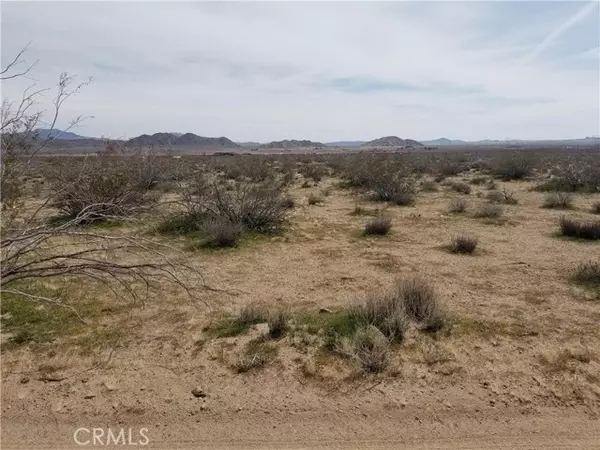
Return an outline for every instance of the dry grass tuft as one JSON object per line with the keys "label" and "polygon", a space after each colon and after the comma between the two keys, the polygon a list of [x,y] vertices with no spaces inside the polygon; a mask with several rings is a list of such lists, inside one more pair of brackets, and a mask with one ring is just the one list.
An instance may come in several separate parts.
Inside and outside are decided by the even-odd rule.
{"label": "dry grass tuft", "polygon": [[502,216],[504,211],[500,205],[496,204],[488,203],[483,203],[474,213],[474,218],[498,218]]}
{"label": "dry grass tuft", "polygon": [[449,207],[449,212],[454,213],[464,213],[468,208],[469,204],[465,199],[459,198],[455,198],[451,200]]}
{"label": "dry grass tuft", "polygon": [[452,253],[463,254],[472,254],[475,250],[478,244],[478,238],[470,235],[462,234],[453,237],[450,244],[449,248]]}
{"label": "dry grass tuft", "polygon": [[352,356],[359,364],[363,372],[370,373],[379,373],[385,370],[389,365],[390,361],[389,342],[379,329],[373,326],[358,329],[352,340]]}
{"label": "dry grass tuft", "polygon": [[422,326],[423,329],[429,331],[437,331],[441,329],[445,323],[445,318],[435,290],[433,286],[423,279],[419,278],[413,278],[398,283],[396,294],[401,301],[406,315]]}
{"label": "dry grass tuft", "polygon": [[600,262],[594,262],[590,261],[585,263],[580,264],[573,275],[573,280],[578,283],[592,286],[596,287],[600,287]]}
{"label": "dry grass tuft", "polygon": [[384,235],[388,234],[392,226],[392,222],[391,218],[381,215],[374,218],[367,222],[364,229],[364,235]]}

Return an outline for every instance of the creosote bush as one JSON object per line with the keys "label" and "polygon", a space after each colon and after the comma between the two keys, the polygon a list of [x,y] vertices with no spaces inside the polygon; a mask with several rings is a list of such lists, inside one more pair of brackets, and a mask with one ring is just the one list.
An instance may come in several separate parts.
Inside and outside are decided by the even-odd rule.
{"label": "creosote bush", "polygon": [[554,209],[571,209],[573,206],[573,195],[568,192],[554,192],[546,195],[545,200],[544,198],[543,208]]}
{"label": "creosote bush", "polygon": [[453,237],[450,244],[449,248],[452,253],[463,254],[472,254],[475,250],[478,244],[478,238],[470,235],[462,234]]}
{"label": "creosote bush", "polygon": [[536,164],[536,160],[532,156],[521,153],[514,153],[510,154],[503,154],[496,157],[491,164],[491,168],[493,175],[505,181],[516,180],[520,180],[532,175]]}
{"label": "creosote bush", "polygon": [[561,235],[580,239],[591,240],[600,240],[600,220],[592,221],[580,221],[562,216],[559,223]]}
{"label": "creosote bush", "polygon": [[392,226],[392,222],[391,218],[381,215],[377,216],[366,223],[363,234],[366,235],[384,235],[388,234]]}

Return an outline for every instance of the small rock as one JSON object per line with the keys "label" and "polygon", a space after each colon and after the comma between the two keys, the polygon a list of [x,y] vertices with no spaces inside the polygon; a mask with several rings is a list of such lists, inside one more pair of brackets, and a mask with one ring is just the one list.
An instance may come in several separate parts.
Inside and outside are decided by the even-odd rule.
{"label": "small rock", "polygon": [[116,390],[116,386],[114,384],[107,382],[105,382],[104,385],[108,391],[112,391]]}
{"label": "small rock", "polygon": [[197,398],[202,398],[206,397],[206,394],[201,387],[198,386],[191,390],[192,395]]}
{"label": "small rock", "polygon": [[319,311],[319,313],[332,313],[334,312],[330,309],[325,307],[321,307]]}
{"label": "small rock", "polygon": [[96,397],[96,395],[94,394],[88,394],[84,396],[84,399],[92,399]]}
{"label": "small rock", "polygon": [[20,381],[21,384],[25,384],[29,382],[30,380],[30,378],[25,376],[21,378]]}

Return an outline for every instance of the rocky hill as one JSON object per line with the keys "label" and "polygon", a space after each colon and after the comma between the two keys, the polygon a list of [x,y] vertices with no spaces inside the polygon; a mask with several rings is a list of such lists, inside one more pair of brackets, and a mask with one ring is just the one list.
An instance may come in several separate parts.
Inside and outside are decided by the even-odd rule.
{"label": "rocky hill", "polygon": [[280,141],[273,141],[267,144],[260,145],[260,148],[268,149],[281,148],[285,149],[298,148],[324,148],[327,146],[320,142],[315,142],[308,140],[284,140]]}
{"label": "rocky hill", "polygon": [[221,137],[215,138],[199,136],[192,133],[187,133],[179,135],[174,133],[156,133],[152,135],[144,134],[126,141],[126,145],[131,146],[147,147],[149,146],[172,147],[182,146],[200,148],[242,148],[237,144],[225,137]]}
{"label": "rocky hill", "polygon": [[363,143],[360,147],[412,147],[410,148],[419,147],[424,147],[424,145],[417,141],[410,139],[402,139],[396,136],[387,136]]}

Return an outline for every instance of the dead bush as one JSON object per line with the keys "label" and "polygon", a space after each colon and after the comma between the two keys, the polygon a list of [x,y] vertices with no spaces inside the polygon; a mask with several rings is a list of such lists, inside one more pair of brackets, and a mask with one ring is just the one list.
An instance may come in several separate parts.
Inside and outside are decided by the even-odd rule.
{"label": "dead bush", "polygon": [[158,169],[155,165],[159,161],[138,153],[128,154],[129,153],[116,154],[110,151],[104,151],[95,156],[88,157],[78,161],[58,161],[46,173],[50,189],[51,205],[57,209],[68,218],[75,218],[85,211],[89,222],[113,218],[121,218],[130,216],[141,209],[152,205],[156,200],[156,196],[151,190],[158,181],[157,175]]}
{"label": "dead bush", "polygon": [[498,191],[494,190],[489,192],[486,196],[487,200],[494,203],[509,204],[513,205],[518,203],[518,201],[515,197],[514,192],[504,189],[502,191]]}
{"label": "dead bush", "polygon": [[391,341],[401,342],[404,338],[408,325],[408,321],[402,300],[394,289],[369,296],[363,301],[352,305],[350,312],[352,318],[359,324],[368,324],[376,327]]}
{"label": "dead bush", "polygon": [[269,314],[267,324],[268,322],[269,334],[270,338],[275,339],[282,337],[285,333],[287,329],[288,315],[283,310],[279,310]]}
{"label": "dead bush", "polygon": [[500,205],[496,204],[488,203],[483,203],[474,213],[474,217],[479,218],[498,218],[502,216],[504,211]]}
{"label": "dead bush", "polygon": [[444,324],[444,315],[438,299],[437,295],[433,286],[423,279],[419,278],[412,278],[398,283],[396,288],[397,290],[396,294],[401,301],[406,315],[422,326],[426,331],[436,331],[442,328]]}
{"label": "dead bush", "polygon": [[573,206],[573,195],[567,192],[554,192],[546,195],[545,200],[544,198],[543,208],[554,209],[571,209]]}
{"label": "dead bush", "polygon": [[583,263],[578,266],[573,275],[573,280],[578,283],[598,287],[600,287],[600,262],[593,262],[589,262]]}
{"label": "dead bush", "polygon": [[562,216],[559,223],[561,235],[580,239],[591,240],[596,240],[600,239],[600,220],[592,221],[580,221]]}
{"label": "dead bush", "polygon": [[204,247],[215,248],[236,247],[244,230],[243,224],[237,223],[233,223],[223,219],[217,218],[212,218],[204,222],[203,222],[201,226],[205,236],[201,241],[200,246]]}
{"label": "dead bush", "polygon": [[478,238],[470,235],[462,234],[453,237],[450,244],[449,248],[452,253],[465,254],[472,254],[475,250],[478,244]]}
{"label": "dead bush", "polygon": [[462,213],[466,211],[469,205],[467,201],[461,198],[455,198],[451,200],[449,207],[449,212],[454,213]]}
{"label": "dead bush", "polygon": [[388,366],[390,361],[389,348],[389,343],[385,336],[375,326],[368,326],[357,331],[352,340],[352,357],[356,360],[363,371],[367,373],[378,373],[384,371]]}
{"label": "dead bush", "polygon": [[381,215],[374,218],[367,222],[364,229],[364,235],[384,235],[388,234],[392,226],[392,222],[391,218]]}
{"label": "dead bush", "polygon": [[311,206],[315,205],[318,205],[322,203],[323,203],[323,201],[322,197],[319,196],[311,193],[309,196],[307,201],[309,206],[310,204]]}
{"label": "dead bush", "polygon": [[471,193],[471,188],[468,184],[460,182],[454,182],[450,185],[451,189],[457,192],[467,195]]}

